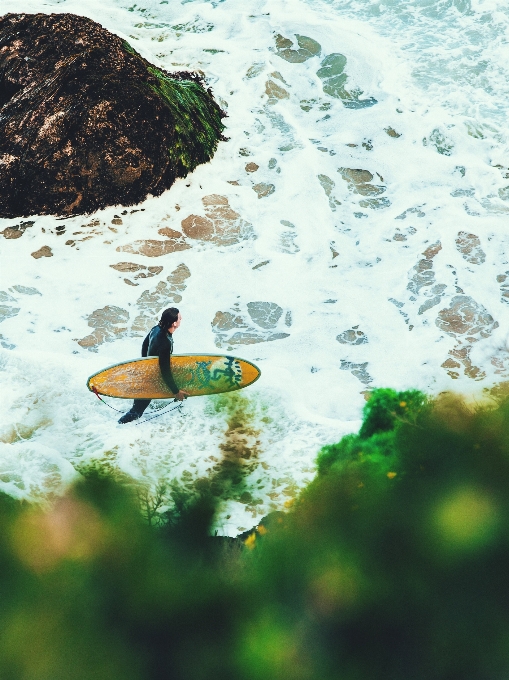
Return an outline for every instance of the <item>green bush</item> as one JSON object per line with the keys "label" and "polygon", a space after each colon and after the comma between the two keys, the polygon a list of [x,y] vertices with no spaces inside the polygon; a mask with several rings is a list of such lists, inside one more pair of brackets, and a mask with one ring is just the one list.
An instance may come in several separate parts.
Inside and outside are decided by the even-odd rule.
{"label": "green bush", "polygon": [[160,528],[142,520],[137,495],[126,486],[92,473],[48,510],[19,504],[6,497],[0,499],[0,631],[0,678],[54,680],[62,678],[145,680],[165,678],[192,680],[216,678],[239,680],[409,680],[486,680],[506,677],[509,670],[509,496],[509,403],[469,409],[460,399],[447,398],[432,402],[419,393],[376,390],[366,405],[361,431],[323,449],[318,458],[318,474],[287,513],[270,514],[257,529],[238,540],[210,536],[214,513],[212,496],[181,503],[177,519]]}

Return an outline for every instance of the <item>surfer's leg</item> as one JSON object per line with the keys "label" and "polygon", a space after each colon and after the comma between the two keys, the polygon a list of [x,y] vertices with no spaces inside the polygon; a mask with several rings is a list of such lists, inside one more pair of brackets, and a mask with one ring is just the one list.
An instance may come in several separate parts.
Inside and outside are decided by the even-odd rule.
{"label": "surfer's leg", "polygon": [[121,424],[124,424],[140,418],[152,400],[149,399],[138,399],[134,400],[132,408],[120,418],[118,422]]}
{"label": "surfer's leg", "polygon": [[131,411],[137,413],[139,418],[141,416],[149,405],[151,401],[150,399],[138,399],[133,401],[133,406],[131,410]]}

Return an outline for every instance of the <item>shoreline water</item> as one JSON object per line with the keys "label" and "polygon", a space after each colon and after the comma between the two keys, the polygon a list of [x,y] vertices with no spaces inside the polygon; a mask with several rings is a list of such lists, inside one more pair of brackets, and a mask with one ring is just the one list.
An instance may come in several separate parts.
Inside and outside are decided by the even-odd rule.
{"label": "shoreline water", "polygon": [[[479,392],[509,377],[509,354],[506,349],[509,277],[506,194],[507,136],[503,126],[506,67],[501,57],[508,14],[500,3],[474,3],[478,9],[424,15],[419,3],[407,3],[370,16],[368,3],[343,3],[342,9],[276,0],[247,2],[240,12],[233,1],[131,4],[116,2],[6,2],[5,11],[81,12],[128,40],[146,58],[167,70],[200,69],[228,112],[226,136],[213,159],[160,196],[133,208],[113,207],[86,217],[0,220],[0,230],[32,220],[19,239],[1,238],[1,321],[0,489],[27,498],[52,498],[84,461],[101,461],[153,486],[173,479],[190,489],[230,457],[244,467],[246,481],[257,493],[225,489],[218,530],[230,536],[247,529],[270,510],[281,509],[312,477],[318,448],[358,429],[365,393],[376,386],[420,389],[433,395],[446,390]],[[234,401],[209,400],[187,405],[185,418],[123,430],[85,388],[86,377],[101,367],[138,356],[144,327],[169,300],[183,310],[175,352],[233,352],[260,365],[263,380]],[[338,54],[346,57],[344,93],[318,74]],[[213,224],[213,234],[195,238],[185,224],[194,215]],[[319,52],[297,63],[298,35],[319,44]],[[185,249],[164,254],[169,238],[163,230],[180,232]],[[267,327],[254,302],[268,304],[278,319]],[[111,267],[123,261],[140,268],[128,273]],[[239,318],[238,324],[225,329],[220,319]],[[290,48],[278,48],[277,35],[292,43]],[[52,256],[32,257],[46,246]],[[487,63],[475,74],[475,60]]]}

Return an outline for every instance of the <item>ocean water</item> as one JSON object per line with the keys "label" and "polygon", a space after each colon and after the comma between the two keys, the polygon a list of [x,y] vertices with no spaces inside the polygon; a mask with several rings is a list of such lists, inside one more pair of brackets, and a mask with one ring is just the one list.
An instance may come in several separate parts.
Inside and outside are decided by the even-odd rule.
{"label": "ocean water", "polygon": [[[163,194],[132,208],[118,206],[87,216],[62,220],[46,216],[0,221],[0,489],[16,497],[49,502],[88,466],[102,466],[136,479],[149,502],[171,507],[171,489],[211,488],[220,501],[215,530],[231,536],[257,523],[269,510],[288,508],[299,489],[312,478],[318,449],[357,429],[366,395],[373,387],[417,388],[433,395],[451,389],[480,398],[509,377],[509,174],[508,121],[509,8],[502,0],[243,0],[137,0],[15,0],[2,0],[2,12],[70,12],[86,15],[129,41],[145,58],[168,70],[201,70],[228,114],[226,136],[213,160]],[[85,389],[86,377],[105,366],[138,356],[142,339],[165,306],[179,306],[184,321],[175,336],[175,352],[231,353],[257,363],[263,375],[254,386],[232,396],[190,399],[183,409],[139,425],[117,426],[117,415]],[[146,416],[156,416],[163,402],[156,402]],[[127,403],[118,400],[111,405],[127,411]],[[177,249],[169,237],[180,233]]]}

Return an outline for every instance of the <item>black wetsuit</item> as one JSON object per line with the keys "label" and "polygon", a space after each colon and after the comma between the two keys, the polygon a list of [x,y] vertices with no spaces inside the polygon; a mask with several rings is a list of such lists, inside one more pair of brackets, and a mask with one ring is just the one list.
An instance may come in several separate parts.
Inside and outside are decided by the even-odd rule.
{"label": "black wetsuit", "polygon": [[[175,396],[179,391],[171,372],[170,363],[170,358],[173,351],[173,338],[171,333],[166,333],[159,325],[155,325],[151,330],[144,340],[142,346],[142,357],[155,356],[159,357],[159,365],[164,382]],[[151,399],[136,399],[129,413],[141,416],[150,403]]]}

